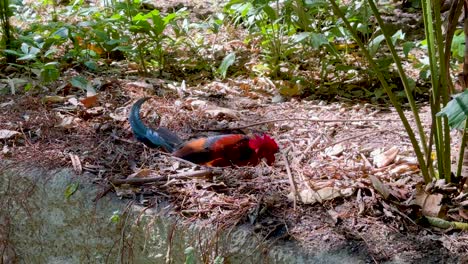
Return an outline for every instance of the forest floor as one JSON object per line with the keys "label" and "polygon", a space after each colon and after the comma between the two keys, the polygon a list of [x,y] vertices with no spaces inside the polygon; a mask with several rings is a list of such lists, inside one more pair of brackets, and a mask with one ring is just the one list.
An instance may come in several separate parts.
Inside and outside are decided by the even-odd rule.
{"label": "forest floor", "polygon": [[[69,85],[63,85],[58,93],[50,96],[24,95],[9,95],[0,98],[0,138],[1,158],[48,168],[73,167],[77,174],[92,173],[102,189],[100,196],[89,199],[97,199],[112,192],[119,196],[134,199],[140,204],[151,206],[167,200],[173,205],[175,214],[189,221],[211,224],[226,228],[245,223],[251,225],[253,232],[276,243],[288,240],[296,241],[306,250],[312,252],[341,249],[363,252],[369,257],[368,262],[373,263],[396,260],[406,263],[466,263],[468,259],[468,234],[454,230],[440,230],[421,221],[421,206],[418,201],[423,183],[411,144],[398,116],[392,107],[343,99],[331,101],[283,97],[278,94],[276,85],[267,78],[241,76],[220,81],[201,80],[199,72],[185,77],[188,82],[174,81],[169,78],[148,78],[129,75],[93,77],[93,81],[100,84],[97,95],[85,98],[77,96],[79,90]],[[262,163],[254,168],[228,168],[201,176],[197,172],[207,169],[174,158],[156,149],[149,149],[134,139],[127,120],[131,105],[138,99],[147,96],[153,97],[142,107],[142,119],[148,124],[159,124],[177,132],[184,139],[217,132],[207,130],[218,129],[222,132],[269,133],[278,143],[281,150],[273,167]],[[429,107],[421,102],[420,109],[426,131],[430,131]],[[450,220],[461,220],[462,214],[448,208]],[[137,179],[159,178],[148,184]],[[126,179],[133,179],[133,184],[124,183]],[[455,147],[451,153],[458,153]],[[5,130],[12,131],[7,136]]]}
{"label": "forest floor", "polygon": [[[457,258],[467,254],[468,235],[454,230],[436,230],[423,223],[415,223],[419,218],[415,198],[418,186],[423,184],[409,141],[396,113],[390,108],[347,102],[329,103],[322,101],[292,99],[286,102],[272,103],[274,89],[265,82],[262,89],[261,79],[208,83],[199,87],[188,87],[182,92],[153,86],[150,82],[110,79],[100,92],[95,106],[87,108],[81,105],[74,106],[72,97],[62,102],[43,102],[34,96],[8,96],[0,99],[2,129],[20,132],[16,137],[4,141],[2,158],[52,168],[72,166],[78,174],[85,172],[96,175],[96,183],[101,185],[105,196],[112,179],[134,179],[183,174],[191,175],[204,169],[177,160],[154,149],[149,149],[134,140],[127,119],[129,109],[136,99],[146,96],[154,97],[143,106],[143,120],[151,124],[157,112],[161,117],[161,123],[186,138],[208,133],[194,129],[233,128],[257,123],[265,120],[286,119],[282,121],[274,121],[240,130],[245,133],[265,132],[276,138],[281,150],[273,167],[263,164],[253,168],[228,168],[209,177],[183,178],[173,177],[151,183],[123,184],[111,189],[121,196],[135,199],[141,204],[152,206],[163,200],[170,201],[174,207],[174,213],[190,221],[198,221],[226,227],[249,222],[257,235],[274,240],[293,239],[311,251],[345,248],[365,250],[374,262],[390,260],[397,255],[406,262],[455,263]],[[239,91],[238,86],[255,83],[258,90],[247,95]],[[380,193],[387,189],[392,193],[387,197]],[[385,188],[375,183],[376,177]]]}

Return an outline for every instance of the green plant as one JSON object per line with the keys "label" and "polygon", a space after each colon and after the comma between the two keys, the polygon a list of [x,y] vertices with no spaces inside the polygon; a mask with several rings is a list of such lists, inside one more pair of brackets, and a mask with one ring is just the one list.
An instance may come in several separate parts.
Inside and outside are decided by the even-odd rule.
{"label": "green plant", "polygon": [[20,50],[5,50],[6,53],[16,56],[16,61],[20,63],[24,63],[23,65],[17,64],[13,64],[22,67],[23,67],[30,71],[30,73],[34,73],[38,77],[45,83],[48,83],[57,80],[60,74],[59,71],[59,66],[58,62],[53,61],[49,62],[44,62],[44,57],[50,55],[52,51],[48,50],[44,51],[40,48],[44,47],[44,42],[35,42],[34,44],[30,44],[24,41],[21,45]]}
{"label": "green plant", "polygon": [[232,16],[236,22],[241,22],[250,29],[253,34],[251,40],[259,36],[261,37],[260,44],[262,48],[263,57],[266,63],[266,67],[272,76],[276,76],[278,72],[280,63],[286,61],[287,57],[293,53],[296,49],[294,43],[290,42],[295,39],[289,37],[295,33],[295,29],[292,25],[291,16],[281,12],[280,2],[275,0],[267,1],[235,0],[231,0],[225,7],[225,11]]}
{"label": "green plant", "polygon": [[461,30],[457,30],[456,32],[455,30],[454,36],[452,42],[451,49],[451,53],[452,57],[458,59],[456,60],[462,62],[464,58],[465,48],[465,35],[463,31]]}
{"label": "green plant", "polygon": [[[10,24],[10,17],[12,16],[12,12],[9,6],[9,0],[0,0],[0,23],[2,36],[1,41],[1,47],[4,49],[11,49],[13,40],[12,28]],[[10,63],[14,62],[14,57],[10,54],[6,53],[5,56],[6,58],[8,63]]]}
{"label": "green plant", "polygon": [[119,210],[117,210],[113,212],[109,219],[110,222],[116,224],[114,223],[119,223],[122,219],[123,213]]}
{"label": "green plant", "polygon": [[[345,29],[342,21],[331,15],[329,3],[323,0],[313,1],[291,0],[284,1],[268,0],[263,1],[245,0],[231,0],[225,7],[225,12],[231,17],[236,24],[240,24],[248,28],[251,34],[246,40],[253,42],[260,38],[261,53],[263,62],[254,66],[253,70],[258,74],[274,76],[278,76],[279,69],[284,66],[293,68],[305,60],[291,61],[291,57],[303,57],[307,60],[318,55],[320,58],[321,80],[325,79],[327,67],[335,67],[335,77],[341,79],[342,75],[347,75],[351,68],[344,58],[349,51],[348,44],[353,37]],[[380,31],[369,18],[372,14],[365,1],[351,1],[346,8],[346,16],[362,40],[376,51],[382,39]],[[379,64],[383,67],[389,67],[390,63],[387,58],[380,58]],[[295,76],[285,75],[278,77],[291,79]]]}
{"label": "green plant", "polygon": [[219,75],[224,79],[226,76],[228,68],[234,63],[236,58],[235,53],[230,53],[224,58],[216,72]]}
{"label": "green plant", "polygon": [[194,264],[196,263],[195,252],[195,248],[191,247],[187,247],[184,251],[185,256],[186,256],[185,260],[185,264]]}
{"label": "green plant", "polygon": [[[468,89],[466,91],[455,96],[437,115],[439,117],[443,116],[447,117],[450,128],[459,130],[463,131],[463,134],[459,151],[458,160],[457,170],[455,175],[458,179],[462,174],[462,168],[463,164],[466,164],[468,157],[465,152],[467,151],[468,131],[468,124],[467,120],[468,114]],[[465,173],[464,177],[468,176]]]}
{"label": "green plant", "polygon": [[164,67],[165,42],[171,38],[165,32],[168,25],[175,22],[182,14],[183,10],[165,15],[161,14],[158,10],[153,10],[147,13],[139,11],[140,1],[127,1],[115,3],[112,9],[112,15],[106,18],[100,14],[95,16],[94,22],[90,21],[87,25],[90,29],[93,42],[97,44],[107,53],[118,50],[125,53],[127,58],[138,60],[144,73],[149,73],[147,66],[149,62],[161,71]]}
{"label": "green plant", "polygon": [[64,192],[64,195],[66,199],[68,199],[77,191],[79,187],[79,183],[78,182],[75,182],[68,184]]}
{"label": "green plant", "polygon": [[[183,64],[186,68],[197,71],[202,70],[210,71],[220,77],[219,70],[223,68],[220,64],[217,68],[217,63],[213,63],[213,61],[217,61],[220,55],[219,50],[216,49],[218,43],[217,39],[221,29],[225,23],[225,18],[223,14],[219,13],[209,17],[206,21],[198,22],[192,22],[187,18],[188,12],[184,10],[181,14],[180,18],[171,25],[174,35],[172,45],[172,54],[177,54],[177,49],[180,51],[188,49],[190,53],[184,52],[185,56],[178,57],[176,61]],[[207,34],[214,34],[214,39],[213,40],[205,38]]]}
{"label": "green plant", "polygon": [[[442,35],[440,15],[440,5],[435,1],[422,1],[422,6],[428,53],[428,64],[432,87],[431,102],[432,127],[428,138],[423,128],[411,89],[411,83],[405,72],[400,58],[395,48],[395,44],[390,34],[386,29],[374,0],[368,0],[369,5],[380,27],[401,79],[407,99],[410,105],[417,128],[417,133],[419,137],[419,142],[416,138],[416,134],[402,110],[400,104],[378,65],[369,48],[358,38],[358,33],[335,1],[330,0],[335,14],[342,19],[348,31],[352,34],[372,69],[376,74],[392,103],[397,111],[411,141],[419,163],[424,180],[427,184],[434,178],[444,178],[447,182],[451,182],[451,162],[449,124],[446,111],[438,115],[443,106],[447,105],[450,92],[450,80],[448,76],[451,47],[451,43],[456,23],[452,23],[444,40]],[[434,145],[437,157],[437,167],[433,166],[431,154]],[[457,20],[453,18],[457,12],[453,12],[452,22]],[[459,8],[464,4],[458,4]]]}

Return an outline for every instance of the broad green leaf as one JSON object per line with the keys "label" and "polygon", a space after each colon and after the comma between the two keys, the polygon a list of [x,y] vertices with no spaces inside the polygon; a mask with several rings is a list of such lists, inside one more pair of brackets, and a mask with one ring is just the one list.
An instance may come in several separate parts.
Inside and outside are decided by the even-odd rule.
{"label": "broad green leaf", "polygon": [[409,89],[412,91],[414,91],[416,87],[416,82],[413,78],[409,77],[408,78]]}
{"label": "broad green leaf", "polygon": [[89,61],[84,62],[84,65],[89,69],[93,71],[97,71],[98,67],[97,63],[93,60],[89,60]]}
{"label": "broad green leaf", "polygon": [[402,44],[403,48],[403,51],[405,55],[405,57],[408,57],[409,52],[417,45],[413,42],[406,42]]}
{"label": "broad green leaf", "polygon": [[328,1],[320,0],[305,0],[304,3],[305,4],[307,8],[311,9],[312,8],[324,7],[329,6],[329,5]]}
{"label": "broad green leaf", "polygon": [[34,60],[36,57],[36,55],[34,54],[28,54],[24,56],[22,56],[16,60],[25,61]]}
{"label": "broad green leaf", "polygon": [[465,45],[463,44],[464,45],[459,45],[458,48],[456,55],[460,58],[463,58],[464,57],[465,49]]}
{"label": "broad green leaf", "polygon": [[26,55],[35,55],[39,53],[40,51],[41,50],[37,48],[29,45],[25,43],[22,43],[21,47],[21,51]]}
{"label": "broad green leaf", "polygon": [[23,54],[16,51],[17,50],[11,50],[7,49],[3,51],[5,52],[3,53],[15,55],[19,57],[19,56],[23,55]]}
{"label": "broad green leaf", "polygon": [[163,18],[165,19],[163,19],[165,24],[168,24],[169,23],[177,17],[177,13],[171,13],[167,15],[165,15],[167,16]]}
{"label": "broad green leaf", "polygon": [[56,80],[60,77],[60,73],[58,69],[59,64],[56,62],[49,62],[42,67],[40,75],[43,82],[48,83]]}
{"label": "broad green leaf", "polygon": [[448,119],[449,125],[451,129],[459,129],[463,130],[465,126],[465,121],[468,114],[468,89],[462,93],[455,95],[453,99],[435,116],[446,116]]}
{"label": "broad green leaf", "polygon": [[113,40],[106,41],[105,44],[111,46],[119,44],[125,42],[121,39],[111,39]]}
{"label": "broad green leaf", "polygon": [[322,34],[318,33],[312,33],[310,34],[311,38],[311,44],[313,48],[318,49],[320,46],[325,45],[329,43],[327,38]]}
{"label": "broad green leaf", "polygon": [[369,42],[369,52],[373,57],[377,53],[377,49],[378,50],[381,43],[385,38],[384,35],[378,35]]}
{"label": "broad green leaf", "polygon": [[241,4],[238,6],[236,7],[239,9],[235,10],[241,13],[241,16],[245,17],[247,14],[251,9],[253,7],[252,4],[247,2],[248,3]]}
{"label": "broad green leaf", "polygon": [[115,211],[114,211],[112,215],[109,219],[110,221],[114,223],[118,223],[119,222],[121,218],[121,214],[119,210]]}
{"label": "broad green leaf", "polygon": [[263,10],[267,15],[271,21],[273,21],[277,19],[277,15],[275,10],[271,7],[269,5],[265,5],[263,8]]}
{"label": "broad green leaf", "polygon": [[451,47],[451,51],[453,54],[455,56],[460,59],[463,58],[464,54],[465,40],[465,36],[463,32],[461,31],[453,37]]}
{"label": "broad green leaf", "polygon": [[236,57],[234,52],[233,52],[229,54],[223,59],[223,60],[217,71],[222,77],[224,79],[226,76],[228,68],[235,62]]}
{"label": "broad green leaf", "polygon": [[356,30],[364,34],[368,34],[371,33],[371,30],[368,24],[366,23],[356,23]]}
{"label": "broad green leaf", "polygon": [[45,57],[49,57],[49,55],[51,55],[55,54],[58,50],[55,48],[50,48],[50,49],[46,51],[44,55]]}
{"label": "broad green leaf", "polygon": [[166,26],[166,24],[159,14],[158,15],[154,15],[152,16],[153,24],[153,31],[154,31],[156,36],[157,36],[161,35],[164,30]]}
{"label": "broad green leaf", "polygon": [[142,14],[143,13],[139,13],[137,14],[133,17],[132,18],[132,22],[135,22],[146,21],[147,17]]}
{"label": "broad green leaf", "polygon": [[73,86],[77,87],[83,90],[86,90],[87,85],[89,84],[88,80],[81,76],[76,76],[71,79],[70,82]]}
{"label": "broad green leaf", "polygon": [[102,40],[106,40],[110,37],[109,36],[108,32],[107,32],[103,30],[100,30],[96,29],[92,31],[94,32],[98,39]]}
{"label": "broad green leaf", "polygon": [[217,256],[214,261],[214,264],[221,264],[225,263],[224,261],[224,257],[220,256]]}
{"label": "broad green leaf", "polygon": [[422,46],[426,46],[427,48],[427,41],[428,43],[427,39],[422,40],[420,43]]}
{"label": "broad green leaf", "polygon": [[403,40],[405,36],[405,35],[402,31],[401,29],[394,33],[394,34],[391,38],[392,40],[392,44],[395,45],[396,45],[397,40]]}
{"label": "broad green leaf", "polygon": [[42,71],[42,69],[36,68],[30,68],[31,72],[35,74],[37,77],[41,77]]}
{"label": "broad green leaf", "polygon": [[310,36],[313,35],[309,32],[303,32],[296,34],[292,36],[291,35],[292,44],[296,44],[300,42],[301,42],[306,39]]}
{"label": "broad green leaf", "polygon": [[65,198],[67,198],[67,199],[73,195],[78,189],[79,185],[79,183],[75,182],[76,183],[72,183],[67,186],[64,192]]}
{"label": "broad green leaf", "polygon": [[94,58],[98,57],[98,55],[94,50],[90,49],[84,49],[80,51],[80,54],[84,57],[94,57]]}
{"label": "broad green leaf", "polygon": [[195,254],[195,249],[192,247],[187,247],[184,251],[185,256],[186,256],[185,260],[185,264],[194,264],[196,263]]}
{"label": "broad green leaf", "polygon": [[24,87],[24,91],[27,92],[33,88],[33,87],[32,83],[27,83]]}
{"label": "broad green leaf", "polygon": [[90,21],[81,21],[83,22],[80,22],[76,25],[79,27],[87,28],[89,27],[93,27],[93,23]]}
{"label": "broad green leaf", "polygon": [[82,89],[84,91],[86,91],[88,86],[91,86],[91,83],[85,78],[81,76],[76,76],[71,79],[70,82],[73,86]]}
{"label": "broad green leaf", "polygon": [[108,19],[113,20],[120,20],[123,16],[120,14],[115,14],[113,15]]}
{"label": "broad green leaf", "polygon": [[64,39],[67,38],[68,38],[69,33],[69,29],[66,27],[62,27],[60,28],[51,35],[53,36],[57,36]]}

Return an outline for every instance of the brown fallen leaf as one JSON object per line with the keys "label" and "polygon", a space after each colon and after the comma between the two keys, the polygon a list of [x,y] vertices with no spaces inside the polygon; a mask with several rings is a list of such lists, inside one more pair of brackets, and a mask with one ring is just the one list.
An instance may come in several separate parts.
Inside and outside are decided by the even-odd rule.
{"label": "brown fallen leaf", "polygon": [[80,102],[87,108],[91,108],[97,105],[98,103],[98,96],[99,95],[95,94],[94,95],[86,97],[87,98],[81,99],[80,98]]}
{"label": "brown fallen leaf", "polygon": [[71,97],[73,98],[69,98],[68,101],[68,102],[74,106],[78,106],[80,104],[77,98],[75,97]]}
{"label": "brown fallen leaf", "polygon": [[114,190],[115,190],[117,196],[121,198],[133,198],[139,191],[140,193],[140,187],[135,186],[128,184],[122,184],[118,186],[114,186]]}
{"label": "brown fallen leaf", "polygon": [[0,139],[8,139],[19,135],[22,134],[16,131],[11,130],[1,129],[0,132]]}
{"label": "brown fallen leaf", "polygon": [[10,155],[11,154],[10,150],[7,145],[4,145],[2,149],[2,152],[1,152],[5,157]]}
{"label": "brown fallen leaf", "polygon": [[59,96],[45,96],[42,98],[42,102],[45,103],[62,103],[69,99],[67,97]]}
{"label": "brown fallen leaf", "polygon": [[[139,88],[149,89],[153,89],[153,85],[149,83],[145,82],[137,81],[133,82],[130,82],[125,85],[130,88],[130,87]],[[130,64],[129,65],[130,67]],[[137,68],[138,70],[138,67]]]}
{"label": "brown fallen leaf", "polygon": [[464,220],[468,220],[468,209],[463,208],[459,208],[458,212],[459,214]]}
{"label": "brown fallen leaf", "polygon": [[205,108],[208,104],[208,102],[204,100],[196,99],[190,99],[186,100],[190,105],[193,109],[198,109]]}
{"label": "brown fallen leaf", "polygon": [[205,113],[210,116],[213,117],[228,117],[232,119],[238,119],[240,114],[236,111],[228,108],[213,106],[209,106],[205,109]]}
{"label": "brown fallen leaf", "polygon": [[399,151],[398,147],[395,146],[383,152],[374,156],[373,161],[374,164],[376,168],[380,168],[384,167],[388,165],[394,161]]}
{"label": "brown fallen leaf", "polygon": [[[323,203],[324,201],[331,200],[338,197],[350,196],[354,192],[353,188],[340,189],[336,187],[326,187],[316,191],[308,189],[303,190],[299,192],[299,197],[301,202],[305,204]],[[294,198],[294,193],[288,194],[288,199],[292,201]]]}
{"label": "brown fallen leaf", "polygon": [[342,154],[345,149],[344,145],[340,143],[341,144],[337,144],[331,147],[326,148],[325,150],[325,154],[329,156],[338,156]]}
{"label": "brown fallen leaf", "polygon": [[128,63],[127,66],[129,70],[132,70],[136,71],[140,70],[140,65],[136,63]]}
{"label": "brown fallen leaf", "polygon": [[128,176],[127,179],[138,178],[146,178],[150,176],[152,171],[149,169],[143,169],[141,170],[140,170]]}
{"label": "brown fallen leaf", "polygon": [[390,195],[390,189],[376,177],[372,175],[369,176],[369,177],[374,188],[378,192],[382,195],[384,199],[388,199],[388,198]]}
{"label": "brown fallen leaf", "polygon": [[419,172],[419,166],[414,164],[401,164],[396,166],[388,172],[392,175],[410,174],[413,174]]}
{"label": "brown fallen leaf", "polygon": [[441,203],[443,196],[442,194],[430,194],[425,191],[424,188],[418,186],[416,192],[414,203],[418,205],[422,208],[422,212],[424,216],[440,217],[443,212]]}
{"label": "brown fallen leaf", "polygon": [[127,120],[128,115],[125,107],[120,107],[116,109],[114,109],[116,110],[108,115],[113,119],[117,121],[123,122]]}
{"label": "brown fallen leaf", "polygon": [[93,107],[85,110],[86,114],[90,116],[94,116],[101,115],[105,112],[105,108],[101,106],[95,106],[97,107]]}
{"label": "brown fallen leaf", "polygon": [[70,153],[69,154],[72,164],[74,170],[77,174],[81,174],[83,170],[82,169],[81,161],[80,160],[78,156],[74,154]]}
{"label": "brown fallen leaf", "polygon": [[14,105],[15,101],[14,103],[14,100],[10,100],[10,101],[3,103],[0,104],[0,108],[2,108],[8,106]]}
{"label": "brown fallen leaf", "polygon": [[61,117],[61,122],[55,127],[62,127],[68,129],[74,127],[75,123],[79,121],[81,119],[71,116],[67,116],[59,115],[60,119]]}
{"label": "brown fallen leaf", "polygon": [[279,93],[283,96],[291,97],[292,96],[299,96],[304,93],[304,89],[305,87],[299,82],[292,82],[284,80],[280,80],[274,82],[279,89]]}

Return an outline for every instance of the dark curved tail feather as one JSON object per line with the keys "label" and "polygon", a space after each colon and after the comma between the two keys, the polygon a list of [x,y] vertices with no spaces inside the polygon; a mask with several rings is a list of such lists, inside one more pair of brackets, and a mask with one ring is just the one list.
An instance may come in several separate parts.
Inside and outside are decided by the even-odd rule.
{"label": "dark curved tail feather", "polygon": [[146,100],[150,99],[149,97],[138,99],[138,101],[132,106],[130,113],[129,118],[130,125],[135,136],[137,140],[152,148],[159,147],[163,148],[169,152],[173,152],[176,147],[182,143],[181,139],[175,134],[166,128],[162,127],[154,130],[144,125],[141,119],[139,114],[141,106]]}

